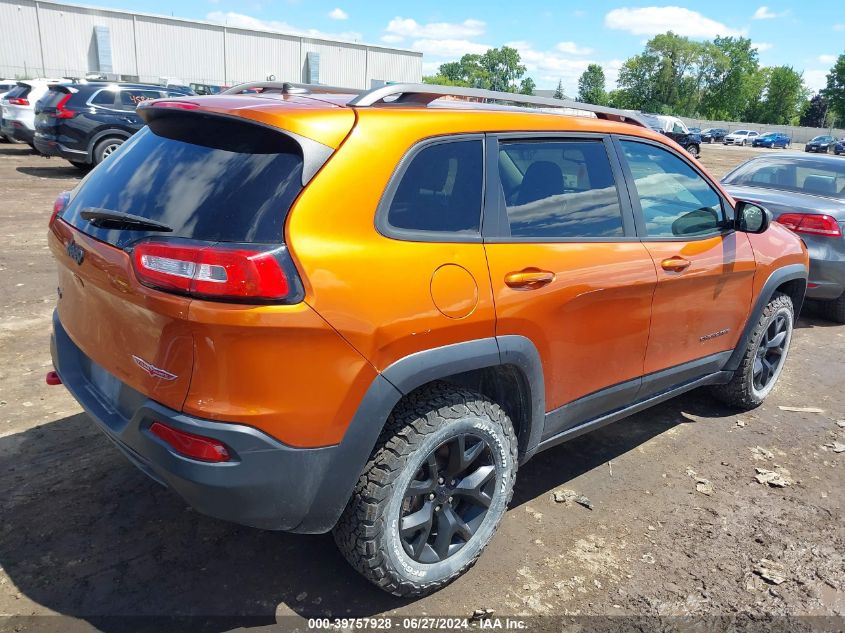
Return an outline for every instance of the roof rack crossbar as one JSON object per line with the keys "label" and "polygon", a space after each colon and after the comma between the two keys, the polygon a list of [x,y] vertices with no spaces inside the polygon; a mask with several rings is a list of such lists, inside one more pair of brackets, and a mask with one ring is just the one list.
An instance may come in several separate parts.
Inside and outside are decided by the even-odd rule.
{"label": "roof rack crossbar", "polygon": [[239,94],[247,90],[262,89],[270,91],[277,90],[284,94],[300,94],[304,95],[311,94],[362,94],[364,91],[357,89],[317,84],[306,84],[289,82],[267,81],[256,81],[236,85],[220,93],[221,94]]}
{"label": "roof rack crossbar", "polygon": [[[369,107],[374,105],[409,104],[427,105],[443,97],[459,97],[554,108],[562,108],[594,113],[599,118],[635,124],[647,128],[648,124],[635,113],[623,110],[569,100],[471,88],[425,84],[400,83],[387,85],[367,91],[362,92],[348,103],[349,106],[360,107]],[[397,97],[391,101],[384,101],[390,97]]]}

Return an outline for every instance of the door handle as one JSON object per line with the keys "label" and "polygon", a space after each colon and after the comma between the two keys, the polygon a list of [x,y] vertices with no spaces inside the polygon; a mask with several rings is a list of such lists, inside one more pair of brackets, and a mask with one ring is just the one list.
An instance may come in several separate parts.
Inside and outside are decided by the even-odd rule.
{"label": "door handle", "polygon": [[510,288],[522,290],[531,290],[538,289],[554,281],[555,277],[554,272],[533,268],[526,268],[520,271],[512,272],[505,275],[505,284]]}
{"label": "door handle", "polygon": [[667,271],[676,272],[681,272],[688,268],[691,264],[690,261],[678,256],[674,256],[663,260],[661,263],[662,268]]}

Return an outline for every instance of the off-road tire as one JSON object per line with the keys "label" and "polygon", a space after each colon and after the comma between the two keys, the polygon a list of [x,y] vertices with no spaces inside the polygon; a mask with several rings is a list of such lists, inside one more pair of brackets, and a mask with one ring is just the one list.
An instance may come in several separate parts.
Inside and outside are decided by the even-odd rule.
{"label": "off-road tire", "polygon": [[782,370],[785,360],[780,364],[774,377],[762,394],[753,387],[753,369],[756,355],[762,339],[766,331],[773,321],[776,315],[784,311],[788,312],[789,318],[789,326],[787,342],[783,357],[787,356],[795,319],[792,301],[789,296],[781,293],[775,293],[764,309],[762,314],[752,333],[744,351],[740,365],[731,380],[726,384],[711,387],[711,393],[719,400],[731,406],[746,410],[755,408],[761,404],[775,386]]}
{"label": "off-road tire", "polygon": [[845,292],[841,296],[833,300],[815,302],[818,313],[824,318],[828,320],[840,323],[845,323]]}
{"label": "off-road tire", "polygon": [[[346,507],[333,532],[338,548],[352,566],[375,585],[396,596],[419,596],[436,591],[453,581],[473,566],[499,526],[511,497],[517,469],[517,443],[511,420],[499,406],[477,392],[438,381],[406,396],[391,413]],[[458,435],[463,430],[490,439],[496,450],[491,452],[496,466],[496,484],[487,516],[473,536],[462,548],[444,560],[428,565],[414,561],[402,547],[399,534],[400,513],[407,485],[430,453],[450,437]]]}

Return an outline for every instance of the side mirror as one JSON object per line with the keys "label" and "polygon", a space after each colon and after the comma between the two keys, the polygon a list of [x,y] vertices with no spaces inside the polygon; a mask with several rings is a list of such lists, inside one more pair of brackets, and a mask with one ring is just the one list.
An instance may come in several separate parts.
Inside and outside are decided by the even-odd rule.
{"label": "side mirror", "polygon": [[773,215],[769,210],[755,203],[738,199],[735,208],[735,229],[742,232],[759,234],[765,232],[773,221]]}

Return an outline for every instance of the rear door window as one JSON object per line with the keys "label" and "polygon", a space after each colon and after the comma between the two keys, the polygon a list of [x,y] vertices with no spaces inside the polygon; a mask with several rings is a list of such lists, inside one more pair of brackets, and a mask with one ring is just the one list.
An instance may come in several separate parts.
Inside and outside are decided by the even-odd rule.
{"label": "rear door window", "polygon": [[161,92],[156,90],[124,89],[119,92],[118,107],[120,110],[135,111],[138,105],[143,102],[149,100],[161,98]]}
{"label": "rear door window", "polygon": [[92,105],[111,108],[115,107],[115,98],[117,95],[117,91],[113,90],[100,90],[90,99],[89,103]]}
{"label": "rear door window", "polygon": [[[209,116],[174,116],[156,119],[124,143],[116,153],[86,177],[61,217],[78,229],[102,241],[121,247],[129,247],[135,240],[152,235],[220,242],[282,243],[286,215],[302,187],[302,154],[297,142],[282,133],[255,124]],[[80,216],[85,209],[119,211],[168,225],[173,232],[162,233],[95,226]]]}
{"label": "rear door window", "polygon": [[394,192],[387,213],[387,223],[390,228],[402,231],[419,231],[435,233],[479,234],[480,228],[483,180],[483,150],[481,138],[440,142],[425,146],[415,154],[402,174]]}
{"label": "rear door window", "polygon": [[603,141],[506,141],[501,144],[499,154],[499,170],[511,236],[544,240],[560,240],[584,238],[611,238],[624,236],[622,212],[618,193],[609,158]]}

